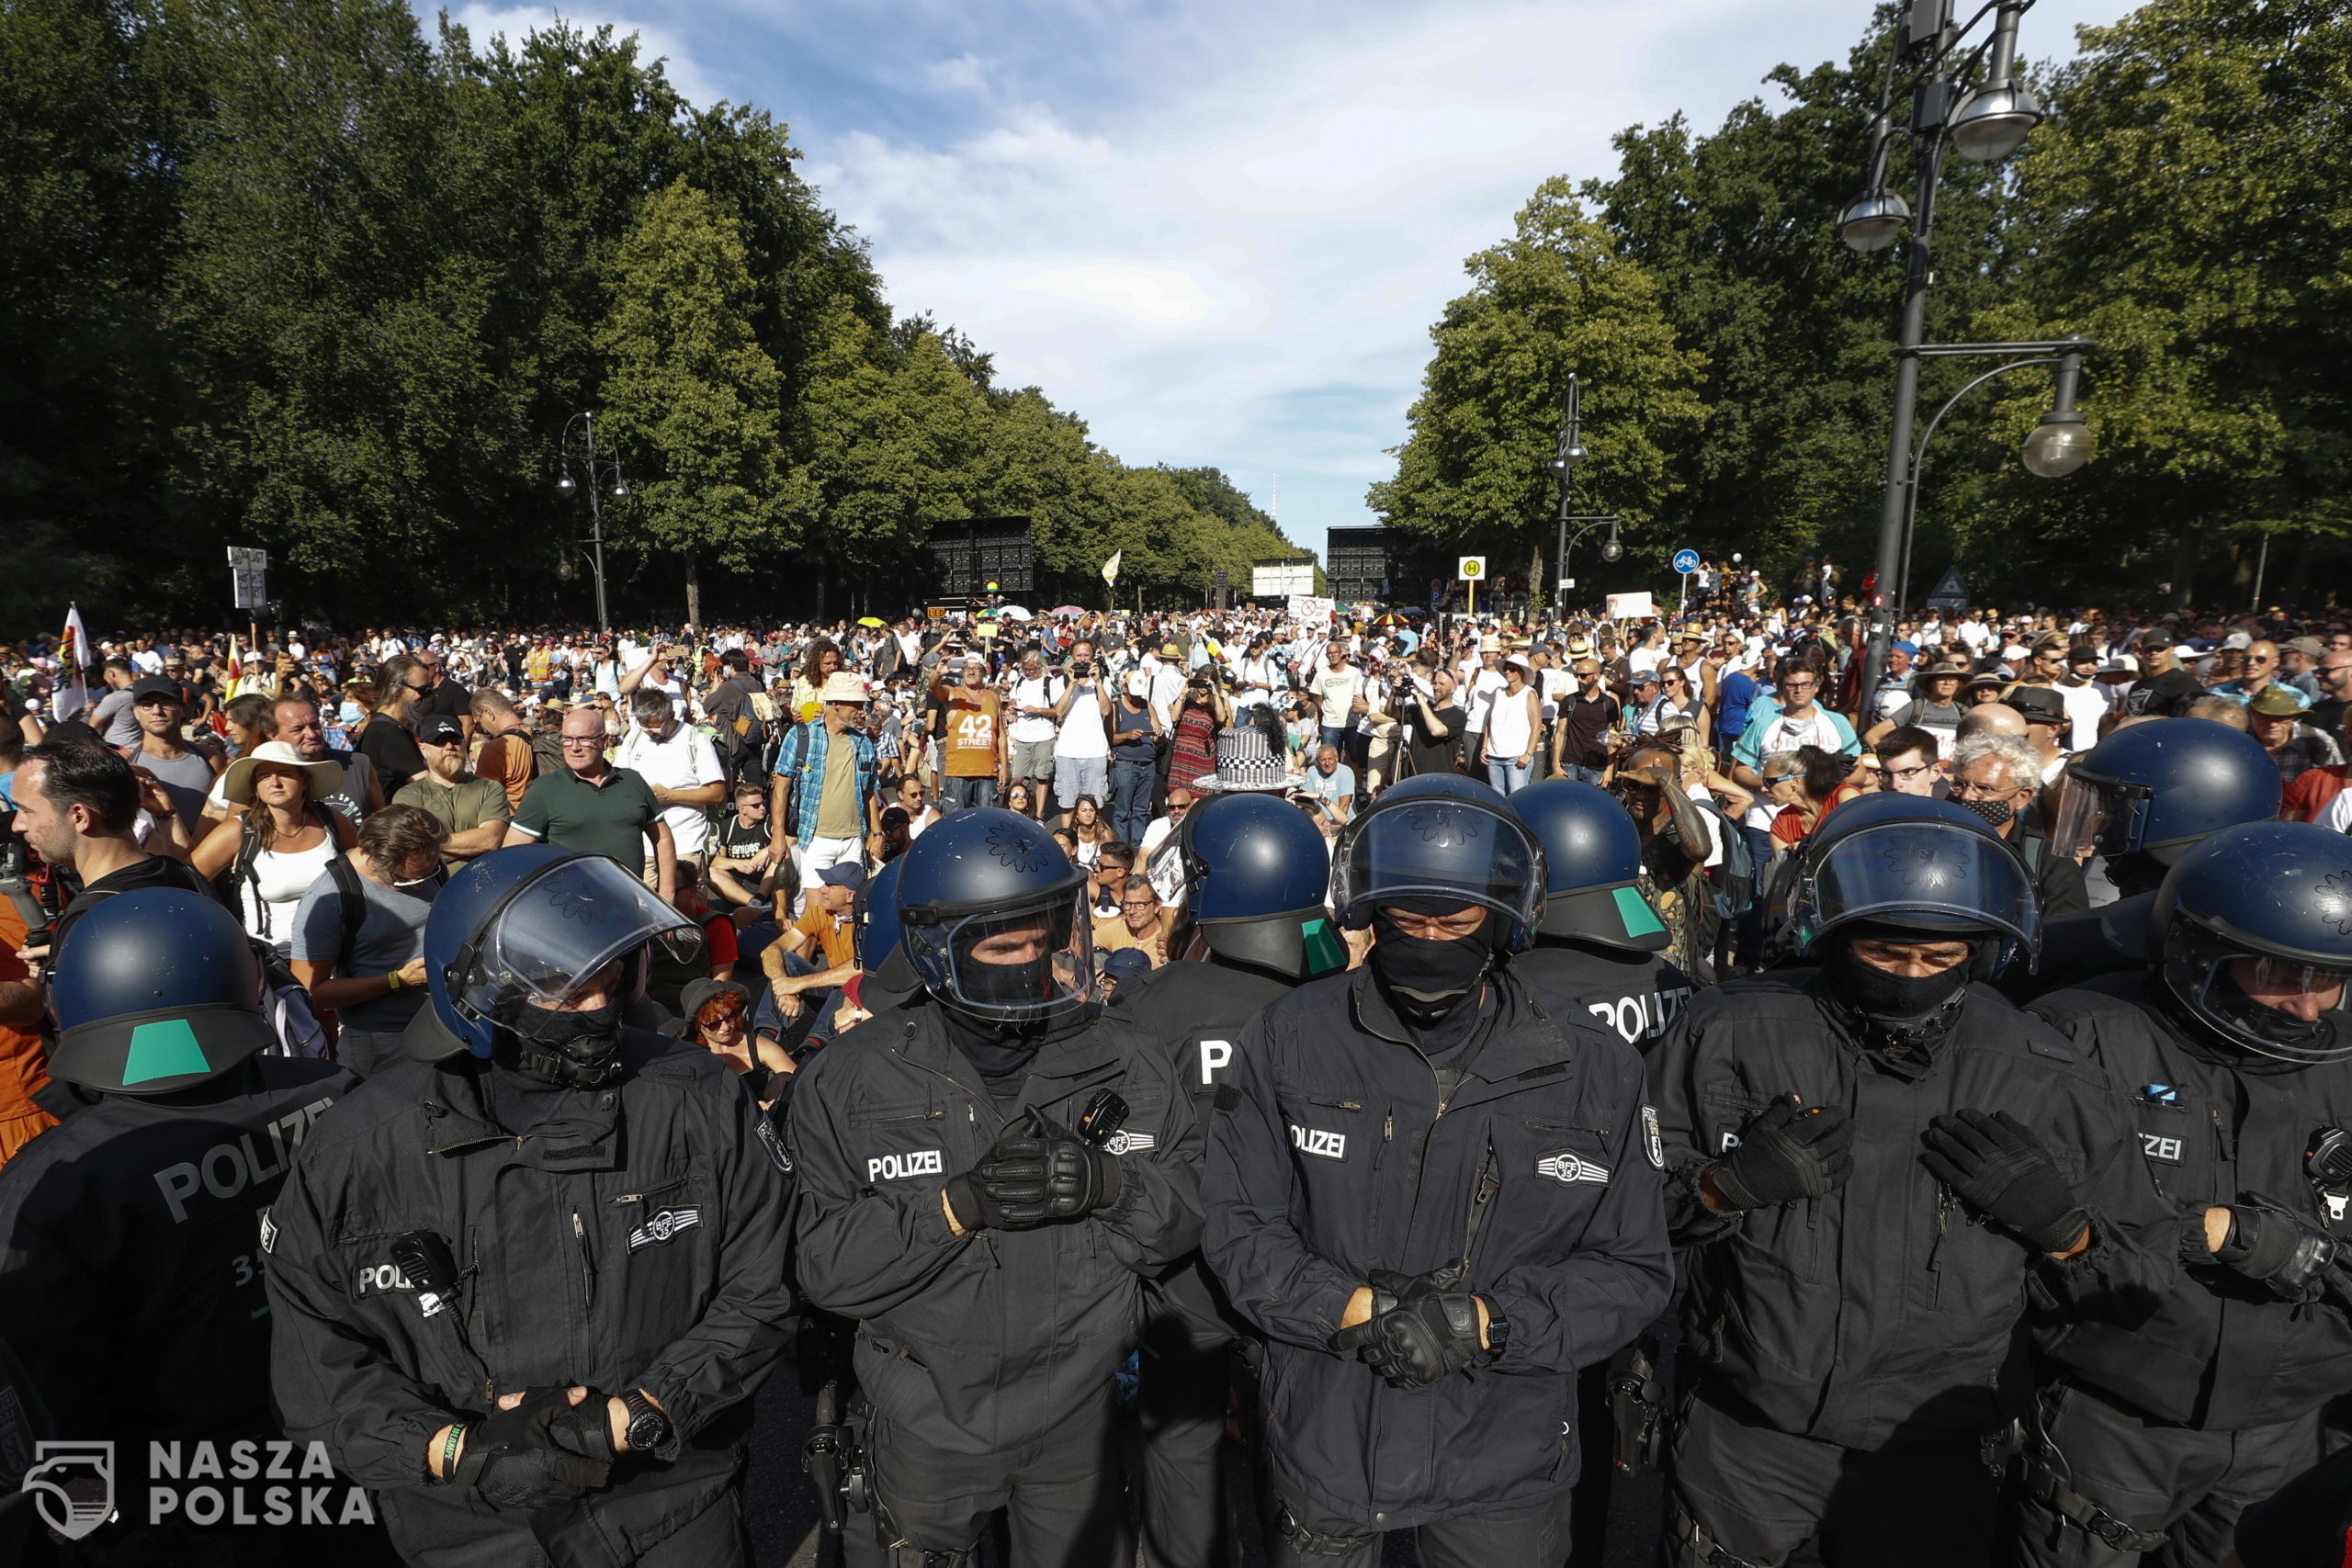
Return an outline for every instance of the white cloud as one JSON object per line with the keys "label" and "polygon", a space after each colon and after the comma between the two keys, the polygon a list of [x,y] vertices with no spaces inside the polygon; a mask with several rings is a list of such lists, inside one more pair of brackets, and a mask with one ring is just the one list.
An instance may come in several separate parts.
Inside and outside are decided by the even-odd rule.
{"label": "white cloud", "polygon": [[478,46],[486,45],[492,36],[503,34],[518,47],[526,34],[550,27],[559,17],[577,29],[590,33],[609,23],[618,37],[637,33],[640,42],[639,58],[645,60],[664,59],[666,78],[686,99],[700,107],[724,99],[743,100],[744,91],[724,89],[717,77],[695,61],[680,37],[665,27],[600,10],[579,12],[537,6],[497,6],[473,1],[451,11],[451,19],[466,28]]}

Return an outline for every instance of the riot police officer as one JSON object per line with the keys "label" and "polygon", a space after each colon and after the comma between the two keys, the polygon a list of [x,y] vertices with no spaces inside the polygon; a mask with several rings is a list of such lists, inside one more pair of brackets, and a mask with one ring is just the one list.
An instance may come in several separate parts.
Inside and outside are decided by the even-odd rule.
{"label": "riot police officer", "polygon": [[285,1529],[256,1529],[209,1540],[175,1533],[186,1517],[152,1503],[144,1470],[151,1443],[230,1442],[278,1437],[268,1397],[269,1315],[262,1279],[267,1220],[290,1161],[318,1122],[357,1081],[332,1063],[264,1056],[275,1041],[260,1011],[261,967],[238,921],[208,896],[153,887],[96,902],[60,946],[50,991],[59,1032],[40,1103],[61,1118],[0,1169],[0,1234],[7,1247],[0,1280],[0,1337],[19,1350],[62,1438],[115,1443],[124,1517],[90,1545],[120,1545],[183,1562],[268,1561],[294,1543]]}
{"label": "riot police officer", "polygon": [[1583,1006],[1600,1024],[1640,1051],[1650,1048],[1695,991],[1693,980],[1662,955],[1672,937],[1640,889],[1642,844],[1638,831],[1622,805],[1609,792],[1581,782],[1555,778],[1529,786],[1510,797],[1510,806],[1542,842],[1548,874],[1543,917],[1530,948],[1512,958],[1512,969],[1531,984]]}
{"label": "riot police officer", "polygon": [[[1547,877],[1544,908],[1532,943],[1510,961],[1514,972],[1534,987],[1574,1002],[1638,1051],[1648,1051],[1697,988],[1665,954],[1673,938],[1639,886],[1644,869],[1642,839],[1625,807],[1607,791],[1582,782],[1555,778],[1528,787],[1510,796],[1510,806],[1544,846]],[[1663,1337],[1645,1332],[1620,1359],[1621,1367],[1599,1362],[1578,1374],[1578,1413],[1587,1431],[1612,1433],[1615,1442],[1588,1441],[1573,1507],[1574,1568],[1585,1568],[1604,1561],[1611,1487],[1620,1461],[1632,1472],[1654,1460],[1667,1402],[1657,1371]]]}
{"label": "riot police officer", "polygon": [[818,1052],[796,1084],[787,1134],[797,1171],[798,1278],[814,1304],[857,1322],[854,1363],[865,1404],[857,1421],[872,1526],[844,1533],[845,1561],[929,1568],[968,1562],[992,1515],[1009,1514],[1015,1565],[1114,1562],[1121,1524],[1112,1418],[1113,1375],[1131,1347],[1142,1281],[1190,1252],[1199,1237],[1198,1134],[1182,1084],[1148,1036],[1094,1004],[1084,878],[1039,824],[1004,809],[964,810],[928,828],[903,858],[897,899],[901,943],[925,991]]}
{"label": "riot police officer", "polygon": [[2165,718],[2132,723],[2070,760],[2063,777],[2046,852],[2069,859],[2096,855],[2120,898],[2087,914],[2047,923],[2040,964],[2030,976],[2018,968],[2004,976],[2001,988],[2018,1001],[2110,970],[2134,968],[2154,894],[2170,867],[2204,837],[2225,827],[2276,818],[2283,794],[2278,771],[2260,744],[2245,732],[2208,719]]}
{"label": "riot police officer", "polygon": [[2026,1301],[2088,1312],[2143,1299],[2154,1270],[2115,1215],[2144,1179],[2121,1145],[2122,1122],[2096,1066],[1980,981],[2033,943],[2039,924],[2024,863],[1976,817],[1943,801],[1883,793],[1839,808],[1805,845],[1790,903],[1788,941],[1817,963],[1734,981],[1699,993],[1652,1057],[1669,1168],[1668,1211],[1685,1268],[1680,1359],[1690,1396],[1672,1450],[1670,1561],[1683,1568],[1776,1564],[1815,1537],[1829,1568],[1892,1562],[1980,1566],[1987,1560],[1998,1520],[1984,1442],[2022,1411],[2030,1393]]}
{"label": "riot police officer", "polygon": [[[1113,1009],[1158,1038],[1192,1097],[1196,1120],[1204,1125],[1243,1028],[1261,1008],[1303,982],[1346,967],[1346,949],[1329,917],[1329,855],[1322,836],[1293,805],[1267,795],[1215,795],[1192,809],[1176,836],[1186,894],[1177,939],[1182,959],[1120,984]],[[1208,1568],[1227,1562],[1227,1513],[1220,1450],[1231,1382],[1231,1348],[1249,1333],[1196,1251],[1147,1282],[1138,1404],[1144,1431],[1143,1551],[1149,1568]]]}
{"label": "riot police officer", "polygon": [[2017,1562],[2037,1565],[2125,1564],[2163,1550],[2162,1561],[2211,1562],[2227,1554],[2236,1515],[2310,1463],[2319,1450],[2320,1407],[2352,1390],[2352,1283],[2335,1259],[2352,1235],[2352,843],[2315,825],[2268,822],[2221,829],[2189,849],[2164,879],[2139,943],[2145,963],[2040,998],[2031,1007],[2101,1066],[2128,1101],[2130,1135],[2143,1161],[2173,1279],[2153,1312],[2135,1323],[2082,1323],[2052,1339],[2048,1353],[2065,1377],[2044,1395],[2011,1543]]}
{"label": "riot police officer", "polygon": [[1374,941],[1363,968],[1310,982],[1272,1001],[1243,1032],[1217,1095],[1204,1180],[1207,1258],[1232,1302],[1269,1337],[1261,1387],[1278,1515],[1268,1560],[1277,1565],[1373,1563],[1385,1531],[1416,1529],[1421,1562],[1453,1568],[1555,1568],[1568,1550],[1567,1492],[1577,1474],[1576,1371],[1610,1355],[1654,1318],[1667,1301],[1672,1272],[1660,1201],[1660,1154],[1634,1052],[1518,979],[1508,960],[1531,936],[1543,908],[1544,852],[1498,795],[1474,786],[1384,798],[1349,823],[1335,850],[1333,897],[1342,920],[1370,924]]}
{"label": "riot police officer", "polygon": [[379,1073],[317,1122],[276,1207],[269,1265],[276,1393],[293,1434],[323,1440],[343,1467],[373,1488],[404,1558],[432,1564],[738,1562],[746,1554],[739,1501],[754,1392],[784,1348],[789,1306],[786,1156],[734,1072],[713,1055],[621,1022],[650,972],[651,943],[692,942],[692,925],[605,858],[534,844],[483,855],[453,878],[437,897],[424,933],[430,1002],[407,1032],[408,1058]]}

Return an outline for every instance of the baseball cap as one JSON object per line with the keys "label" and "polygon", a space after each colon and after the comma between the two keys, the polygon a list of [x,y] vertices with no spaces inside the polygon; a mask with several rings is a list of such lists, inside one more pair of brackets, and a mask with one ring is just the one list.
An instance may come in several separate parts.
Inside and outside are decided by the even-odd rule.
{"label": "baseball cap", "polygon": [[2155,651],[2168,649],[2177,646],[2177,638],[2173,632],[2164,627],[2149,629],[2142,635],[2136,646],[2143,651]]}
{"label": "baseball cap", "polygon": [[1112,952],[1103,958],[1100,972],[1103,976],[1123,981],[1150,972],[1152,965],[1148,954],[1137,948],[1125,948]]}
{"label": "baseball cap", "polygon": [[456,718],[447,715],[436,715],[424,720],[416,731],[416,739],[421,744],[446,746],[463,744],[465,739],[463,728]]}
{"label": "baseball cap", "polygon": [[139,679],[130,689],[134,706],[152,696],[164,698],[175,703],[185,703],[182,686],[159,675],[150,675]]}
{"label": "baseball cap", "polygon": [[2315,660],[2323,656],[2326,650],[2325,647],[2316,637],[2303,636],[2291,639],[2281,646],[2285,649],[2299,652]]}
{"label": "baseball cap", "polygon": [[842,862],[824,868],[818,874],[820,881],[828,886],[845,887],[854,891],[864,888],[865,878],[863,867],[854,862]]}

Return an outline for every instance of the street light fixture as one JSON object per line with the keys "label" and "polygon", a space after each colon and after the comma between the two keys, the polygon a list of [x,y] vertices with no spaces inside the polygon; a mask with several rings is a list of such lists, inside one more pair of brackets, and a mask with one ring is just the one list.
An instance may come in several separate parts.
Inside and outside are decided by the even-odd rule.
{"label": "street light fixture", "polygon": [[2075,404],[2083,349],[2074,348],[2061,357],[2055,378],[2053,407],[2042,415],[2022,446],[2022,463],[2030,472],[2044,479],[2064,478],[2083,467],[2094,456],[2095,441]]}
{"label": "street light fixture", "polygon": [[[1613,562],[1621,558],[1623,551],[1618,538],[1620,520],[1616,514],[1571,514],[1570,489],[1576,468],[1589,456],[1580,440],[1581,419],[1580,414],[1581,387],[1579,378],[1571,372],[1563,394],[1563,418],[1554,457],[1545,464],[1559,484],[1555,604],[1559,607],[1571,582],[1566,570],[1575,544],[1596,526],[1608,525],[1610,535],[1600,548],[1604,560]],[[1584,524],[1573,538],[1566,533],[1569,523]]]}
{"label": "street light fixture", "polygon": [[[1838,222],[1840,237],[1849,247],[1864,253],[1889,247],[1908,219],[1909,239],[1903,248],[1905,280],[1896,343],[1896,378],[1883,491],[1861,696],[1863,711],[1872,711],[1894,630],[1891,601],[1907,547],[1914,460],[1913,442],[1928,289],[1934,278],[1933,231],[1938,182],[1947,147],[1973,161],[1996,162],[2014,153],[2041,117],[2040,105],[2016,77],[2016,40],[2019,19],[2035,0],[1991,0],[1963,25],[1954,27],[1952,0],[1908,0],[1874,122],[1864,196],[1849,205]],[[1909,115],[1900,129],[1914,142],[1915,193],[1907,207],[1885,184],[1898,92],[1909,96]],[[2054,450],[2086,435],[2076,416],[2041,443],[2054,462],[2071,456]],[[1989,43],[1971,51],[1962,47],[1967,37],[1988,14],[1994,18]],[[1967,81],[1981,61],[1984,71],[1972,92]],[[1956,352],[1984,352],[1990,345],[1952,345]]]}
{"label": "street light fixture", "polygon": [[[597,453],[593,412],[582,412],[566,422],[560,437],[559,477],[555,489],[561,499],[571,500],[580,488],[571,472],[577,467],[585,478],[592,519],[592,537],[582,542],[591,545],[598,623],[601,633],[609,631],[603,534],[601,523],[600,481],[608,475],[612,497],[622,500],[628,494],[616,455]],[[584,435],[577,450],[571,443],[574,425],[582,427]]]}

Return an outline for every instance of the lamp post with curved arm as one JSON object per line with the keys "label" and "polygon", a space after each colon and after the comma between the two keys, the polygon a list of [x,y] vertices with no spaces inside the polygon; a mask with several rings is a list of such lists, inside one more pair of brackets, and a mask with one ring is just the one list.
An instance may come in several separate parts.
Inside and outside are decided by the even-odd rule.
{"label": "lamp post with curved arm", "polygon": [[[566,422],[560,438],[558,494],[569,500],[580,487],[571,474],[577,467],[584,476],[592,518],[592,537],[582,542],[591,544],[595,585],[597,619],[600,632],[609,632],[603,534],[601,525],[601,494],[606,475],[615,499],[626,498],[628,491],[616,454],[599,455],[595,448],[594,413],[582,411]],[[576,450],[571,443],[574,425],[583,428],[582,443]]]}
{"label": "lamp post with curved arm", "polygon": [[2071,473],[2089,460],[2094,445],[2075,404],[2082,358],[2098,344],[2077,335],[2056,341],[1973,344],[1922,345],[1917,352],[1920,357],[1992,356],[2011,354],[2025,355],[1980,374],[1959,389],[1937,410],[1910,456],[1905,499],[1902,547],[1894,604],[1896,615],[1908,605],[1907,588],[1914,544],[1921,475],[1927,448],[1945,415],[1975,388],[2010,371],[2040,365],[2057,365],[2052,409],[2042,416],[2025,444],[2021,460],[2038,477],[2057,478]]}

